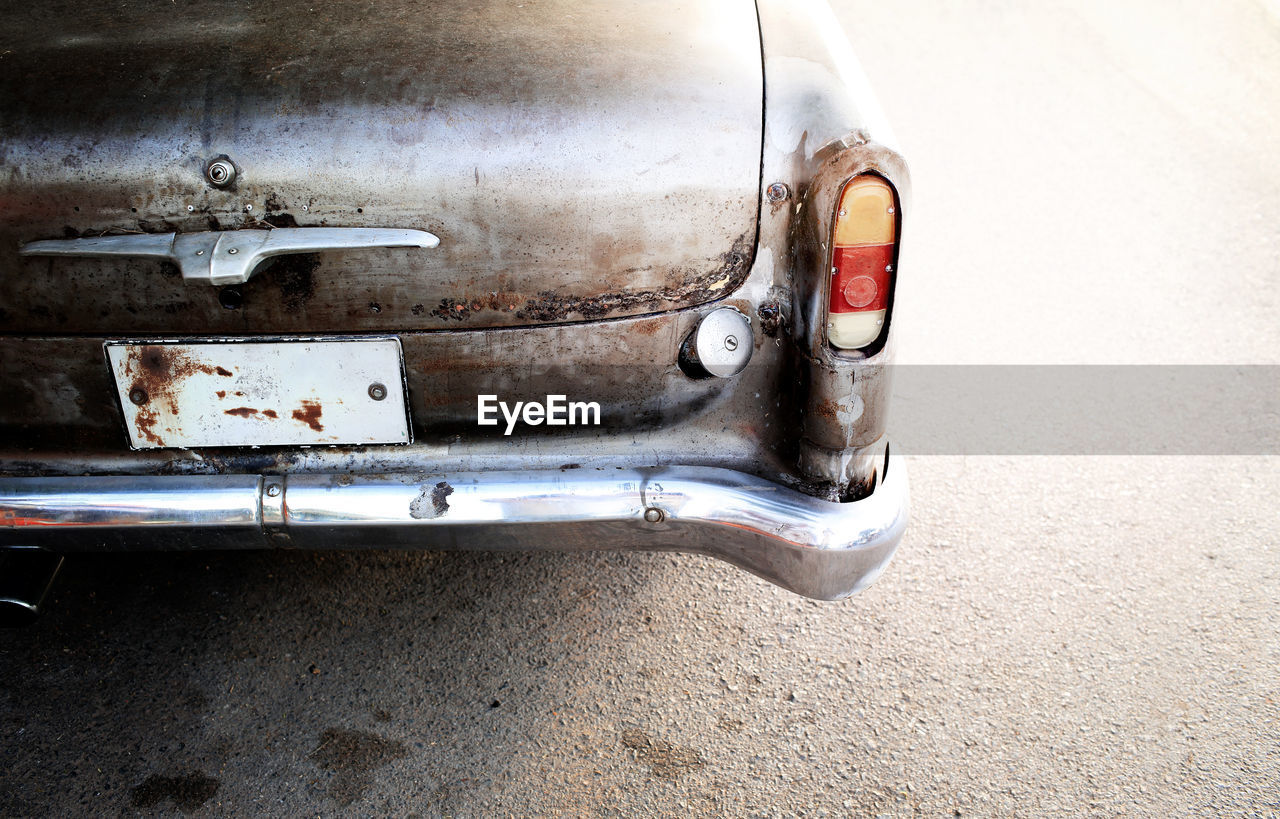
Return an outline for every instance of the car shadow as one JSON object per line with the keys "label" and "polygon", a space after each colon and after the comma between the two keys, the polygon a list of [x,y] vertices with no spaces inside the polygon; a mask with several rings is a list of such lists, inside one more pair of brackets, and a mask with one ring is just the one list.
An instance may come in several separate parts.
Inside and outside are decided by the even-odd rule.
{"label": "car shadow", "polygon": [[12,742],[0,780],[0,811],[8,815],[94,808],[194,810],[205,804],[249,804],[256,794],[289,786],[291,810],[319,810],[363,799],[379,774],[398,770],[423,789],[418,800],[447,805],[451,786],[484,787],[484,771],[500,771],[558,721],[557,704],[570,701],[600,643],[648,629],[665,590],[677,585],[678,560],[709,561],[658,554],[509,552],[263,552],[79,555],[68,559],[46,616],[28,628],[0,633],[0,724]]}

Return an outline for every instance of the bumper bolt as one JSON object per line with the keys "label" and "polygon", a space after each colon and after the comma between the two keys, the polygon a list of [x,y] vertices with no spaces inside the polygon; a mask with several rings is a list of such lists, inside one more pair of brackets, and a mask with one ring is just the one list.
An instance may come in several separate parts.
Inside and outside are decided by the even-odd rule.
{"label": "bumper bolt", "polygon": [[645,509],[644,516],[645,521],[652,523],[658,523],[663,521],[665,517],[664,513],[661,509],[654,507]]}
{"label": "bumper bolt", "polygon": [[273,483],[266,486],[266,494],[271,497],[278,497],[281,493],[281,486],[277,483]]}
{"label": "bumper bolt", "polygon": [[368,389],[368,393],[371,398],[376,401],[383,401],[387,396],[387,389],[382,383],[372,383]]}
{"label": "bumper bolt", "polygon": [[769,202],[774,203],[780,202],[788,198],[790,194],[789,188],[785,183],[775,182],[768,186],[766,193]]}
{"label": "bumper bolt", "polygon": [[140,406],[147,403],[149,399],[147,392],[138,386],[130,390],[129,397],[132,403]]}

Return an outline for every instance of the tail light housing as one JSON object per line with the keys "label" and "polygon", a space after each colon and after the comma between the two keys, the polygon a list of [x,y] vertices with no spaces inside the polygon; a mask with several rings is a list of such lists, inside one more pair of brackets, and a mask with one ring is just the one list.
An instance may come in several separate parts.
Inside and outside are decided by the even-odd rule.
{"label": "tail light housing", "polygon": [[863,349],[873,344],[881,337],[886,321],[895,275],[899,218],[896,193],[882,176],[862,175],[853,178],[845,185],[838,202],[833,225],[827,324],[827,339],[834,348],[845,350]]}

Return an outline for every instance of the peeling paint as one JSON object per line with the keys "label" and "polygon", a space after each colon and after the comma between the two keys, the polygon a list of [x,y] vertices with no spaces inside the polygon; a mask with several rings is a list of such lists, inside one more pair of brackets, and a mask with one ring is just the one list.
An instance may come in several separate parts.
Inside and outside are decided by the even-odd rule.
{"label": "peeling paint", "polygon": [[433,519],[441,517],[447,513],[449,509],[448,497],[455,491],[447,482],[441,481],[433,487],[423,486],[418,495],[410,504],[410,516],[415,519]]}

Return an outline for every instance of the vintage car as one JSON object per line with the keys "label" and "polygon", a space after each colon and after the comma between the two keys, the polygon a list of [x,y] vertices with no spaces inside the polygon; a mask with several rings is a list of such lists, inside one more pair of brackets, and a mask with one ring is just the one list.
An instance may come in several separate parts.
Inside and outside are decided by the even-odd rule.
{"label": "vintage car", "polygon": [[886,435],[896,265],[908,182],[905,165],[839,25],[823,0],[656,0],[629,4],[593,0],[192,3],[70,4],[56,1],[11,6],[0,27],[0,594],[11,614],[36,611],[64,554],[85,550],[266,548],[668,549],[717,556],[802,595],[835,600],[859,590],[882,572],[906,526],[907,476]]}

